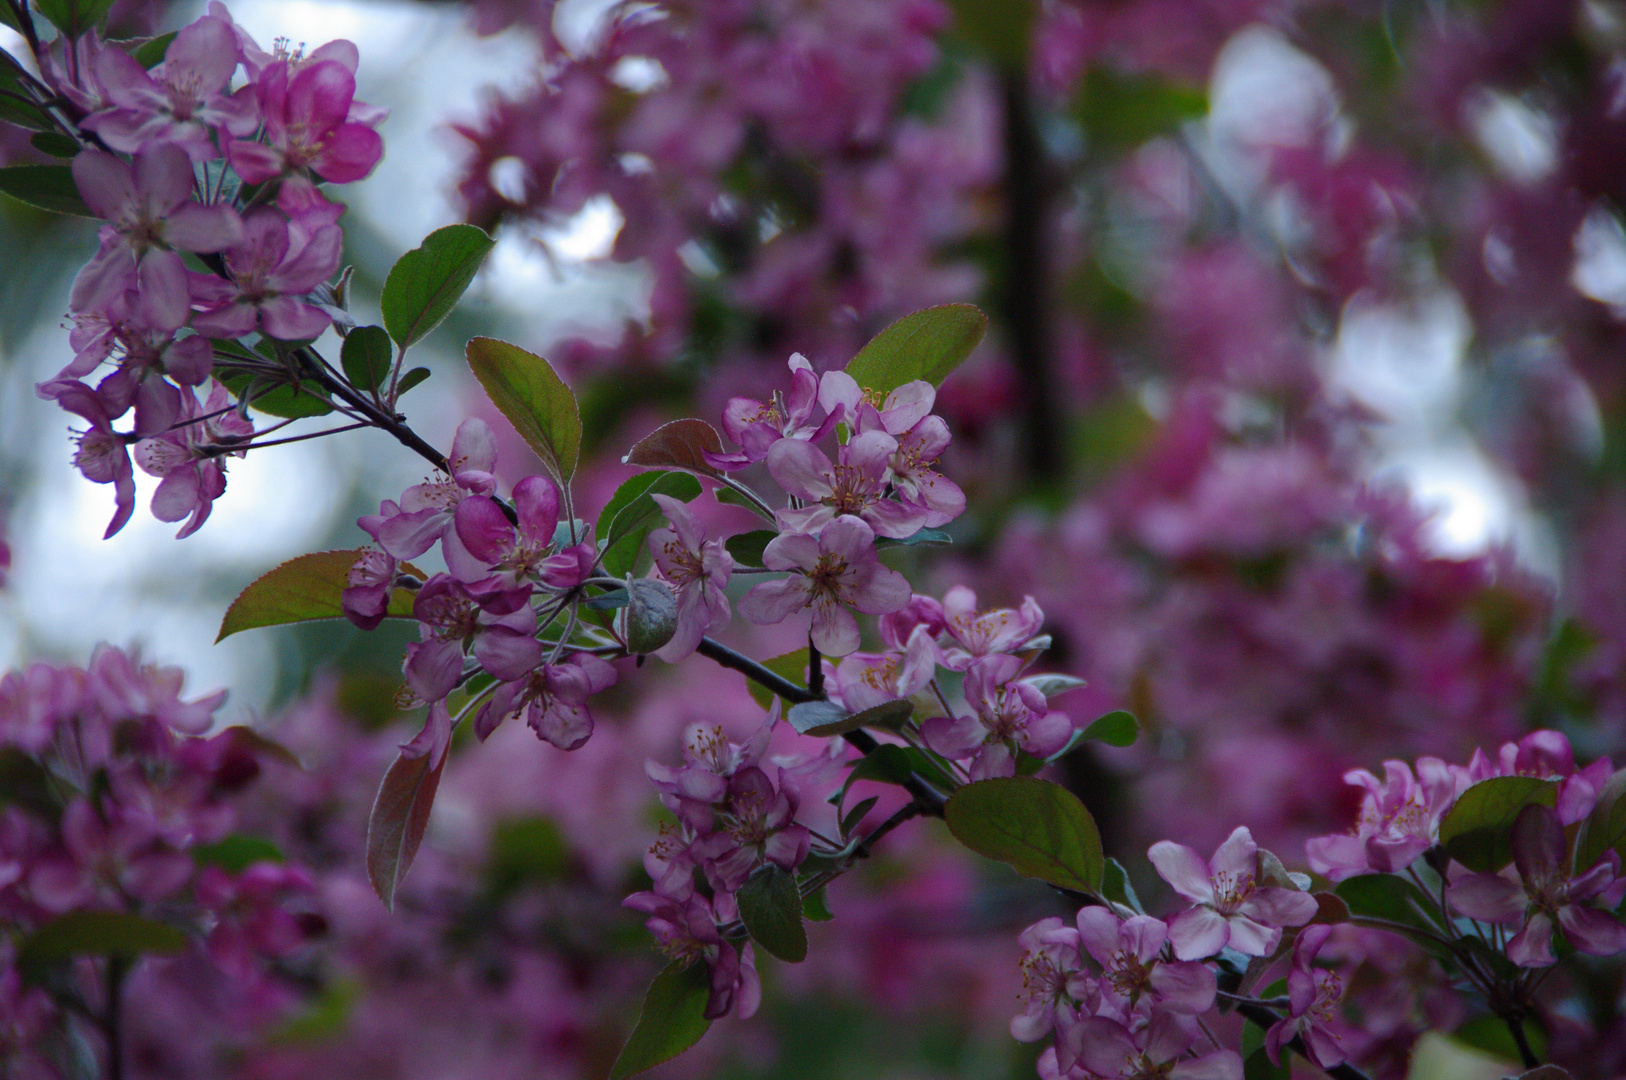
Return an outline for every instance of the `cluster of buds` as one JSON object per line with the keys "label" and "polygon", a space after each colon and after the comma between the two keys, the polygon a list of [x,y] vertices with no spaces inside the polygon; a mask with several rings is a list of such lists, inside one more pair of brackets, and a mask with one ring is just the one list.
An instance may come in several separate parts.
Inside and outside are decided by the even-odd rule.
{"label": "cluster of buds", "polygon": [[[257,376],[280,369],[285,352],[319,336],[342,312],[328,283],[341,266],[343,205],[329,200],[318,185],[361,180],[383,155],[376,126],[386,113],[354,98],[358,50],[348,41],[333,41],[308,53],[260,49],[217,1],[205,15],[178,32],[150,71],[120,42],[103,41],[94,30],[54,45],[41,70],[80,149],[72,162],[72,178],[88,212],[102,220],[98,250],[75,278],[70,297],[72,362],[36,389],[90,425],[78,437],[75,464],[88,480],[114,484],[116,511],[106,535],[120,531],[134,511],[133,462],[161,480],[151,506],[158,520],[183,522],[180,537],[200,528],[226,484],[222,456],[242,453],[256,431],[245,414]],[[128,430],[113,426],[134,410]],[[210,271],[189,268],[188,253]],[[111,365],[93,385],[87,379]],[[212,380],[220,373],[233,389]]]}

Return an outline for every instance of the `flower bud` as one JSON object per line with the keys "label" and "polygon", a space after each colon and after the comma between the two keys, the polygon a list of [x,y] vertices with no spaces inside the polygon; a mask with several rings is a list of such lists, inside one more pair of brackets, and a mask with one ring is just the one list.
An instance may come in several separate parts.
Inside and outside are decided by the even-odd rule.
{"label": "flower bud", "polygon": [[628,582],[628,601],[625,618],[625,641],[630,652],[641,655],[651,653],[665,645],[673,638],[677,623],[677,605],[669,586],[663,582],[653,579],[637,579]]}

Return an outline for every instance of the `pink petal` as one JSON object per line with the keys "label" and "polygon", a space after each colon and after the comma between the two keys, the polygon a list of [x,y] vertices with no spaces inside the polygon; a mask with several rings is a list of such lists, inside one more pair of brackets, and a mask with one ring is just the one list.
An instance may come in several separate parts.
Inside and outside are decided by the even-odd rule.
{"label": "pink petal", "polygon": [[367,176],[383,157],[383,139],[372,127],[357,123],[345,123],[338,126],[326,139],[322,149],[311,162],[311,168],[318,175],[331,183],[348,183],[360,180]]}
{"label": "pink petal", "polygon": [[1198,906],[1175,915],[1169,922],[1169,934],[1177,959],[1184,961],[1201,960],[1217,954],[1231,939],[1231,928],[1225,919],[1208,906]]}

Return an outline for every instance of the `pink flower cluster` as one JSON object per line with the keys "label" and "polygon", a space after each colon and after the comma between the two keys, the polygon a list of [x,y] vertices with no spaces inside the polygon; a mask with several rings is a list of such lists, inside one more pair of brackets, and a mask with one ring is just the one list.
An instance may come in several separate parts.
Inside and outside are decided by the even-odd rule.
{"label": "pink flower cluster", "polygon": [[[1242,1060],[1234,1051],[1200,1045],[1200,1018],[1214,1009],[1218,983],[1215,970],[1206,964],[1228,947],[1247,957],[1273,957],[1286,927],[1304,926],[1317,913],[1316,899],[1292,885],[1266,885],[1262,854],[1246,828],[1237,828],[1209,862],[1184,846],[1163,842],[1149,852],[1154,865],[1179,895],[1195,904],[1166,922],[1119,905],[1084,907],[1078,912],[1075,929],[1054,916],[1030,926],[1021,934],[1024,1012],[1010,1023],[1013,1037],[1030,1043],[1053,1035],[1054,1042],[1039,1058],[1039,1075],[1047,1080],[1176,1076],[1193,1080],[1241,1080]],[[1289,1027],[1302,1027],[1307,1008],[1296,1008],[1271,1035],[1276,1055]],[[1324,1068],[1342,1059],[1330,1056],[1316,1059]],[[1313,947],[1304,954],[1305,969],[1314,954]],[[1311,936],[1314,929],[1299,934],[1300,942]]]}
{"label": "pink flower cluster", "polygon": [[[216,1],[205,15],[175,34],[159,64],[146,71],[121,44],[89,32],[51,56],[45,72],[83,149],[73,159],[71,174],[86,207],[102,221],[98,250],[74,280],[70,300],[74,360],[36,390],[86,422],[74,463],[90,481],[114,484],[116,511],[106,535],[119,531],[134,511],[133,446],[136,465],[161,479],[152,510],[161,521],[182,521],[182,537],[200,528],[225,485],[223,456],[241,452],[255,431],[223,386],[210,381],[220,355],[210,342],[247,337],[294,344],[314,339],[331,324],[336,309],[321,290],[339,268],[343,234],[337,222],[345,207],[328,199],[317,184],[355,181],[369,173],[383,153],[376,127],[386,112],[354,99],[357,49],[339,40],[305,53],[262,50]],[[133,409],[133,426],[123,431],[113,425]],[[92,385],[84,381],[106,365],[112,368]]]}
{"label": "pink flower cluster", "polygon": [[[50,1068],[48,1032],[79,1024],[63,1001],[97,1002],[116,992],[103,965],[58,961],[63,970],[49,982],[58,994],[22,988],[14,945],[26,951],[31,935],[85,912],[108,912],[151,919],[184,932],[188,948],[252,997],[292,999],[273,966],[310,942],[325,923],[312,907],[312,878],[300,866],[262,857],[222,862],[215,853],[232,849],[237,801],[259,773],[264,742],[241,727],[205,737],[225,692],[190,701],[181,699],[181,670],[147,664],[136,654],[101,645],[86,668],[40,664],[0,677],[0,755],[6,756],[7,802],[0,814],[0,916],[13,931],[0,968],[0,1014],[25,1024],[24,1038],[0,1040],[0,1071],[13,1076]],[[84,947],[92,958],[103,951],[89,938]]]}

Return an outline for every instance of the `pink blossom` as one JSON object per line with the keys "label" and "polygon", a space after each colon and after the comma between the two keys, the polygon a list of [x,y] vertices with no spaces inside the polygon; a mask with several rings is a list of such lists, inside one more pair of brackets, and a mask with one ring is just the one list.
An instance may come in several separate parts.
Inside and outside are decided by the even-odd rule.
{"label": "pink blossom", "polygon": [[140,288],[138,310],[147,326],[170,331],[186,324],[190,300],[185,267],[178,251],[217,253],[242,242],[242,222],[231,206],[193,201],[193,168],[185,153],[172,144],[162,144],[135,155],[131,164],[99,150],[86,150],[75,156],[72,168],[77,187],[92,212],[109,222],[100,229],[100,249],[76,276],[69,302],[75,312],[103,310],[125,290]]}
{"label": "pink blossom", "polygon": [[827,671],[827,684],[831,696],[850,710],[857,712],[894,700],[909,697],[925,688],[935,674],[934,652],[925,628],[917,628],[904,652],[851,653]]}
{"label": "pink blossom", "polygon": [[467,558],[458,558],[459,553],[448,549],[448,564],[454,575],[468,584],[477,595],[509,591],[532,581],[555,587],[568,587],[579,583],[583,576],[581,545],[555,554],[552,547],[559,519],[560,496],[557,485],[548,477],[537,475],[523,478],[513,489],[513,503],[519,523],[513,524],[491,497],[468,496],[457,503],[453,520],[457,539]]}
{"label": "pink blossom", "polygon": [[890,458],[897,448],[896,440],[880,430],[855,435],[838,453],[840,465],[832,464],[823,452],[809,442],[783,438],[768,449],[767,464],[771,475],[788,493],[811,504],[804,507],[780,510],[775,517],[782,530],[813,533],[838,516],[855,515],[863,519],[879,536],[898,539],[909,537],[923,527],[928,515],[924,510],[886,497]]}
{"label": "pink blossom", "polygon": [[840,516],[824,527],[817,537],[798,533],[780,534],[764,548],[764,565],[771,570],[797,570],[793,577],[757,584],[740,600],[739,611],[747,620],[763,625],[775,625],[800,610],[812,608],[811,636],[814,646],[827,656],[841,657],[859,648],[859,628],[850,608],[874,615],[896,610],[908,603],[910,592],[906,578],[879,563],[874,547],[874,534],[866,523],[853,516]]}
{"label": "pink blossom", "polygon": [[42,397],[53,397],[66,409],[90,422],[91,428],[75,436],[79,447],[72,462],[86,478],[95,483],[112,483],[115,488],[115,514],[104,533],[104,539],[116,534],[126,524],[134,509],[135,488],[133,470],[125,437],[113,429],[110,419],[95,393],[76,381],[59,380],[36,388]]}
{"label": "pink blossom", "polygon": [[1021,1042],[1034,1042],[1044,1037],[1057,1027],[1058,1016],[1074,1016],[1067,985],[1082,969],[1078,931],[1066,926],[1060,917],[1049,917],[1027,927],[1018,937],[1018,944],[1024,950],[1021,961],[1023,1013],[1010,1021],[1011,1036]]}
{"label": "pink blossom", "polygon": [[341,609],[348,620],[362,630],[373,630],[380,624],[386,615],[397,577],[398,560],[386,552],[367,550],[360,555],[347,573],[345,587],[341,594]]}
{"label": "pink blossom", "polygon": [[1344,775],[1345,782],[1365,789],[1355,833],[1312,838],[1305,846],[1310,868],[1336,882],[1354,875],[1372,872],[1393,873],[1403,870],[1437,841],[1439,822],[1468,784],[1465,775],[1436,758],[1424,757],[1417,760],[1417,777],[1402,760],[1384,761],[1385,778],[1381,781],[1365,770],[1351,770]]}
{"label": "pink blossom", "polygon": [[[1217,986],[1214,972],[1206,965],[1191,961],[1165,961],[1162,949],[1169,936],[1165,922],[1142,914],[1125,920],[1103,907],[1084,907],[1077,914],[1077,924],[1080,944],[1103,969],[1099,982],[1100,997],[1125,1020],[1143,997],[1174,1012],[1190,1015],[1201,1015],[1213,1006]],[[1073,997],[1082,998],[1085,994],[1074,992]]]}
{"label": "pink blossom", "polygon": [[712,1020],[736,1011],[743,1020],[753,1015],[761,1001],[761,985],[755,968],[752,946],[748,943],[739,951],[718,933],[718,926],[737,918],[737,910],[730,896],[722,895],[709,902],[697,893],[680,901],[654,892],[640,892],[628,897],[623,905],[651,915],[646,925],[659,942],[665,955],[685,963],[704,962],[709,969],[711,990],[704,1015]]}
{"label": "pink blossom", "polygon": [[166,51],[164,62],[150,74],[120,48],[102,48],[97,55],[96,74],[111,104],[87,117],[82,124],[115,150],[133,154],[160,142],[179,146],[194,163],[218,157],[212,138],[213,129],[222,129],[241,138],[252,134],[258,122],[257,111],[251,92],[226,93],[238,62],[238,50],[232,26],[206,15],[181,30]]}
{"label": "pink blossom", "polygon": [[771,447],[780,440],[818,441],[833,428],[837,418],[831,414],[818,423],[812,422],[819,395],[819,381],[806,358],[797,352],[787,361],[792,374],[791,388],[787,396],[776,392],[767,403],[741,397],[731,399],[723,412],[724,433],[743,449],[736,454],[716,454],[706,451],[706,461],[714,467],[727,471],[735,471],[766,458]]}
{"label": "pink blossom", "polygon": [[763,723],[746,742],[738,744],[729,741],[720,725],[693,723],[684,729],[682,741],[683,766],[673,768],[652,760],[646,761],[645,772],[661,794],[662,802],[683,821],[700,831],[709,829],[712,819],[712,804],[722,801],[728,789],[728,780],[742,769],[754,767],[766,751],[773,729],[779,718],[777,700]]}
{"label": "pink blossom", "polygon": [[1015,775],[1017,749],[1041,759],[1059,751],[1072,735],[1072,723],[1065,713],[1050,712],[1044,695],[1034,686],[1016,680],[1024,665],[1020,659],[1006,654],[981,658],[968,667],[963,689],[972,712],[954,718],[934,717],[922,723],[922,737],[933,750],[950,758],[972,757],[971,774],[973,779]]}
{"label": "pink blossom", "polygon": [[196,735],[207,731],[213,722],[213,714],[227,698],[225,689],[191,702],[182,702],[180,695],[185,676],[182,668],[142,663],[139,652],[129,652],[104,645],[95,649],[88,666],[85,687],[105,716],[115,722],[130,719],[154,720],[178,732]]}
{"label": "pink blossom", "polygon": [[1345,1061],[1345,1052],[1339,1044],[1341,1035],[1337,1009],[1343,993],[1342,980],[1336,972],[1313,966],[1315,957],[1332,932],[1332,926],[1313,925],[1303,928],[1294,944],[1292,969],[1287,977],[1290,1014],[1266,1031],[1265,1047],[1270,1060],[1280,1067],[1283,1048],[1296,1037],[1301,1038],[1306,1054],[1317,1067],[1326,1070]]}
{"label": "pink blossom", "polygon": [[756,868],[770,862],[787,871],[794,871],[807,856],[810,845],[809,830],[793,821],[800,802],[796,792],[776,785],[761,768],[750,766],[738,770],[728,780],[721,827],[698,838],[692,848],[714,888],[720,892],[737,892]]}
{"label": "pink blossom", "polygon": [[152,500],[152,513],[158,520],[170,522],[188,519],[176,536],[181,539],[194,533],[209,516],[213,501],[224,493],[226,485],[224,458],[227,448],[253,435],[252,425],[230,408],[231,397],[220,383],[214,383],[206,403],[200,405],[191,390],[182,394],[176,429],[140,441],[135,448],[135,459],[145,472],[162,478]]}
{"label": "pink blossom", "polygon": [[1280,942],[1281,927],[1303,925],[1316,915],[1317,903],[1310,894],[1291,889],[1258,885],[1258,848],[1246,827],[1238,826],[1207,863],[1191,848],[1165,840],[1153,845],[1148,856],[1159,873],[1179,895],[1197,905],[1175,916],[1169,923],[1169,936],[1178,960],[1198,960],[1213,956],[1227,945],[1248,956],[1269,956]]}
{"label": "pink blossom", "polygon": [[575,749],[587,741],[593,731],[593,718],[587,707],[587,698],[616,682],[616,671],[611,665],[589,653],[577,653],[556,664],[543,664],[522,678],[500,683],[487,704],[481,707],[475,718],[475,731],[482,740],[506,718],[522,715],[538,737],[564,750]]}
{"label": "pink blossom", "polygon": [[1243,1080],[1242,1060],[1234,1051],[1216,1050],[1190,1058],[1186,1055],[1198,1041],[1199,1031],[1195,1018],[1155,1006],[1144,1026],[1138,1024],[1131,1028],[1104,1016],[1086,1017],[1065,1030],[1063,1039],[1058,1045],[1058,1057],[1065,1068],[1078,1063],[1102,1080]]}
{"label": "pink blossom", "polygon": [[655,493],[653,497],[671,524],[671,528],[653,530],[648,537],[649,549],[661,574],[676,590],[678,621],[672,639],[654,653],[670,664],[691,655],[703,636],[726,627],[730,619],[730,608],[724,591],[735,565],[722,540],[706,540],[704,529],[682,501]]}
{"label": "pink blossom", "polygon": [[[227,146],[228,159],[247,183],[262,183],[282,174],[307,168],[329,183],[348,183],[364,178],[383,156],[382,140],[371,124],[350,119],[355,90],[354,70],[334,59],[309,59],[297,65],[288,60],[276,60],[258,73],[253,84],[263,121],[263,133],[268,143],[238,139]],[[374,125],[383,117],[372,112]]]}
{"label": "pink blossom", "polygon": [[329,326],[330,316],[302,298],[339,269],[343,231],[336,225],[321,226],[307,236],[291,229],[287,218],[278,209],[262,206],[245,216],[243,241],[225,251],[224,259],[230,282],[195,273],[190,278],[195,301],[206,309],[193,316],[192,325],[198,332],[214,338],[240,337],[257,329],[274,338],[291,341],[314,339]]}
{"label": "pink blossom", "polygon": [[941,606],[943,631],[950,640],[942,649],[939,662],[952,670],[965,671],[977,658],[1020,651],[1039,633],[1044,621],[1043,611],[1033,597],[1025,595],[1020,609],[998,609],[981,612],[976,611],[976,593],[967,586],[955,585],[945,595]]}
{"label": "pink blossom", "polygon": [[366,515],[358,520],[358,525],[376,540],[384,550],[399,559],[412,559],[422,554],[441,539],[453,524],[456,507],[469,494],[489,496],[495,491],[496,441],[488,425],[480,418],[469,418],[459,424],[448,459],[450,478],[430,481],[408,488],[403,494],[399,504],[385,500],[378,515]]}
{"label": "pink blossom", "polygon": [[1506,945],[1507,957],[1521,967],[1543,967],[1556,962],[1550,943],[1556,926],[1578,951],[1596,956],[1610,956],[1626,950],[1626,929],[1610,913],[1584,904],[1612,886],[1619,872],[1619,856],[1612,850],[1584,873],[1571,874],[1563,825],[1554,810],[1534,804],[1521,810],[1513,826],[1514,878],[1505,874],[1475,873],[1456,878],[1446,892],[1451,906],[1468,917],[1498,924],[1522,926]]}

